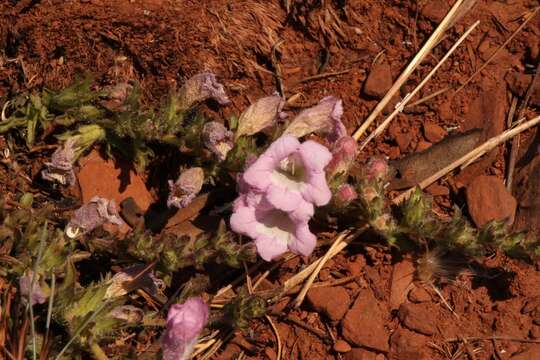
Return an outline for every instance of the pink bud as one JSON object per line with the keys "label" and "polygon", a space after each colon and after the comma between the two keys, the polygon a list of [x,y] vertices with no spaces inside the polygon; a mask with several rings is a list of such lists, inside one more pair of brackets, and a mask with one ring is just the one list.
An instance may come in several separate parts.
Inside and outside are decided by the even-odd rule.
{"label": "pink bud", "polygon": [[358,147],[356,142],[353,137],[348,136],[344,136],[336,142],[332,151],[332,159],[326,168],[329,179],[339,174],[347,174],[354,162],[358,153]]}
{"label": "pink bud", "polygon": [[200,297],[189,298],[184,304],[175,304],[170,307],[167,317],[166,330],[162,340],[163,358],[165,360],[187,359],[192,351],[198,336],[208,321],[209,313],[208,305],[206,305]]}
{"label": "pink bud", "polygon": [[389,170],[389,168],[387,160],[381,157],[372,157],[367,164],[367,173],[368,179],[373,180],[383,180],[387,178]]}
{"label": "pink bud", "polygon": [[335,202],[340,206],[344,206],[348,204],[352,201],[356,199],[358,195],[354,187],[349,184],[342,184],[338,189],[335,195]]}

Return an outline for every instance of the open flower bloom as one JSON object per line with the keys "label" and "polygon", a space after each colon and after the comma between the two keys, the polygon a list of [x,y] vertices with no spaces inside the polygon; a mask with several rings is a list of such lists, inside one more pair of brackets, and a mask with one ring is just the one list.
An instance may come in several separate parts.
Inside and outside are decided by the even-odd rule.
{"label": "open flower bloom", "polygon": [[215,74],[208,72],[203,72],[195,75],[186,81],[179,92],[179,99],[183,108],[188,109],[199,103],[209,99],[213,99],[223,106],[231,102],[230,101],[225,91],[224,86],[217,81]]}
{"label": "open flower bloom", "polygon": [[346,129],[341,121],[341,117],[343,113],[343,109],[342,100],[333,96],[326,96],[318,104],[299,113],[285,130],[285,134],[289,134],[300,137],[313,133],[325,135],[328,141],[334,142],[347,134]]}
{"label": "open flower bloom", "polygon": [[339,139],[335,144],[332,150],[332,159],[326,168],[327,175],[329,179],[341,174],[347,175],[355,160],[358,153],[358,148],[357,143],[352,137],[348,136],[344,136]]}
{"label": "open flower bloom", "polygon": [[169,180],[169,195],[167,201],[167,205],[169,208],[173,206],[179,208],[184,208],[189,205],[201,190],[204,182],[204,172],[202,168],[198,167],[194,167],[183,171],[175,183]]}
{"label": "open flower bloom", "polygon": [[46,169],[41,172],[42,179],[49,181],[56,181],[63,185],[68,185],[73,186],[76,182],[76,178],[73,167],[73,163],[75,162],[75,148],[76,138],[71,138],[67,140],[62,148],[58,148],[53,154],[51,158],[51,162],[46,162],[45,165]]}
{"label": "open flower bloom", "polygon": [[204,145],[217,157],[219,161],[225,160],[228,153],[234,146],[233,141],[233,133],[225,128],[224,124],[214,121],[212,121],[205,124],[202,131],[202,137]]}
{"label": "open flower bloom", "polygon": [[241,115],[238,121],[238,127],[235,136],[237,138],[244,135],[252,135],[257,133],[266,128],[270,127],[286,117],[286,114],[282,112],[285,102],[281,96],[277,95],[274,95],[265,97],[258,100],[247,108]]}
{"label": "open flower bloom", "polygon": [[[31,305],[40,304],[44,304],[49,295],[44,292],[39,283],[39,275],[35,276],[33,287],[32,286],[32,282],[33,272],[29,271],[28,273],[20,277],[19,282],[19,287],[21,295],[25,301],[28,301],[28,298],[31,297]],[[32,287],[32,292],[30,295],[30,290]]]}
{"label": "open flower bloom", "polygon": [[73,238],[82,233],[86,233],[102,225],[107,222],[118,225],[123,224],[123,220],[120,217],[116,208],[115,201],[94,196],[90,201],[74,212],[74,214],[66,228],[66,235]]}
{"label": "open flower bloom", "polygon": [[253,190],[264,194],[267,201],[276,209],[288,212],[301,208],[307,209],[306,202],[319,206],[327,205],[331,198],[331,193],[326,181],[324,169],[331,159],[331,155],[327,148],[313,141],[307,141],[301,144],[293,135],[284,135],[278,139],[244,172],[243,179]]}
{"label": "open flower bloom", "polygon": [[191,297],[183,304],[175,304],[170,307],[167,317],[166,330],[162,339],[163,360],[181,360],[188,359],[191,354],[199,334],[207,323],[209,315],[209,308],[200,297]]}
{"label": "open flower bloom", "polygon": [[274,208],[270,204],[266,203],[264,198],[256,193],[248,193],[240,196],[234,204],[234,212],[230,220],[232,230],[240,234],[246,235],[253,239],[259,255],[266,261],[270,261],[280,256],[288,250],[288,249],[295,253],[307,256],[311,254],[316,244],[316,236],[310,232],[308,224],[309,219],[313,214],[313,207],[307,210],[300,210],[296,212],[288,212]]}

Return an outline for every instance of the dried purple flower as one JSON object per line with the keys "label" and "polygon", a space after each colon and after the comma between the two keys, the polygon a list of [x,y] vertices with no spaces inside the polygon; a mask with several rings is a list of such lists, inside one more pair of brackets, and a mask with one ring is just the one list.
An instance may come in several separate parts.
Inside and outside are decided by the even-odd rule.
{"label": "dried purple flower", "polygon": [[30,294],[30,290],[32,282],[33,272],[28,270],[28,273],[24,275],[19,278],[19,287],[22,298],[26,301],[28,301],[28,299],[31,295],[31,305],[40,304],[44,304],[49,295],[44,292],[39,283],[39,275],[35,275],[34,284],[32,290],[32,294]]}
{"label": "dried purple flower", "polygon": [[224,105],[231,103],[225,91],[224,86],[217,81],[215,74],[208,72],[204,73],[200,73],[195,75],[186,81],[179,92],[179,96],[180,102],[183,108],[188,109],[197,104],[211,98],[218,102],[219,104]]}
{"label": "dried purple flower", "polygon": [[155,277],[152,271],[147,269],[147,266],[143,264],[137,264],[123,269],[112,277],[109,282],[109,286],[106,291],[105,298],[112,298],[122,296],[135,289],[142,288],[151,295],[156,296],[159,289],[163,288],[163,281]]}
{"label": "dried purple flower", "polygon": [[238,121],[238,127],[235,136],[235,138],[245,135],[252,135],[257,133],[266,128],[270,127],[280,120],[286,118],[286,114],[282,110],[285,102],[281,96],[277,95],[273,95],[271,96],[265,97],[258,100],[247,108],[241,115]]}
{"label": "dried purple flower", "polygon": [[139,323],[143,320],[144,314],[143,310],[134,306],[130,305],[124,305],[122,306],[118,306],[111,310],[110,315],[118,320],[122,320],[128,323]]}
{"label": "dried purple flower", "polygon": [[204,182],[204,172],[202,168],[198,167],[194,167],[183,171],[175,183],[169,180],[169,195],[167,201],[167,205],[169,208],[173,206],[179,208],[184,208],[189,205],[201,190]]}
{"label": "dried purple flower", "polygon": [[63,147],[56,150],[51,157],[51,162],[46,162],[45,165],[46,169],[41,172],[42,179],[49,181],[56,181],[63,185],[73,186],[76,182],[76,178],[73,166],[76,154],[75,151],[76,138],[70,138],[65,142]]}
{"label": "dried purple flower", "polygon": [[82,233],[86,233],[102,225],[107,222],[118,225],[124,224],[118,213],[115,202],[114,200],[110,200],[96,196],[94,196],[90,201],[74,212],[73,216],[67,226],[65,232],[69,237],[73,238]]}
{"label": "dried purple flower", "polygon": [[299,138],[312,133],[323,134],[329,142],[335,142],[340,138],[347,135],[346,129],[341,121],[341,117],[343,113],[343,109],[342,100],[333,96],[326,96],[318,104],[299,113],[287,128],[284,133],[293,135]]}
{"label": "dried purple flower", "polygon": [[226,129],[224,125],[216,121],[212,121],[205,124],[202,131],[202,137],[204,145],[217,157],[219,161],[225,160],[228,152],[232,149],[234,145],[233,140],[233,133]]}
{"label": "dried purple flower", "polygon": [[192,352],[199,334],[207,323],[209,315],[209,310],[208,305],[206,305],[200,297],[189,298],[184,304],[175,304],[170,307],[167,317],[166,331],[162,339],[163,360],[181,360],[188,359]]}

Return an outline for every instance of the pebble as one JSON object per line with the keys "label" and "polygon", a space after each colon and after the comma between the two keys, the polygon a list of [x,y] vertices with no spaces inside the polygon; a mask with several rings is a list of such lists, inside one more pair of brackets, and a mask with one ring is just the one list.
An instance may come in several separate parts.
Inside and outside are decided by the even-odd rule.
{"label": "pebble", "polygon": [[472,180],[466,189],[466,199],[469,212],[475,224],[480,227],[492,220],[508,220],[509,225],[513,223],[517,205],[515,198],[507,191],[502,179],[492,176],[481,175]]}

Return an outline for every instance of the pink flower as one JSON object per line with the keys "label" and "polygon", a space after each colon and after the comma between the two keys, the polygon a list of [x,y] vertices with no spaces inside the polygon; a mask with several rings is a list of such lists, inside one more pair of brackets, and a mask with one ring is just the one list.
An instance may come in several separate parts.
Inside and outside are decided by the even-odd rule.
{"label": "pink flower", "polygon": [[354,187],[349,184],[342,184],[338,189],[335,195],[334,202],[339,206],[346,206],[352,201],[358,198],[358,195]]}
{"label": "pink flower", "polygon": [[257,196],[257,193],[248,193],[241,196],[234,204],[234,212],[230,220],[232,230],[240,234],[246,235],[253,239],[259,254],[265,261],[270,261],[285,253],[288,249],[295,253],[307,256],[311,254],[316,244],[316,237],[310,232],[308,224],[309,219],[313,214],[313,207],[293,212],[287,212],[274,208],[266,202],[262,195]]}
{"label": "pink flower", "polygon": [[74,212],[74,214],[66,228],[66,233],[69,237],[73,238],[80,234],[89,232],[107,222],[118,225],[124,224],[117,211],[115,201],[94,196],[90,201]]}
{"label": "pink flower", "polygon": [[215,74],[208,72],[204,72],[193,76],[185,82],[179,92],[179,96],[180,102],[184,108],[188,109],[197,104],[211,98],[218,102],[219,104],[224,105],[231,103],[225,91],[224,86],[217,81]]}
{"label": "pink flower", "polygon": [[204,145],[217,157],[219,161],[225,160],[228,153],[234,146],[233,141],[233,133],[226,129],[224,125],[216,121],[212,121],[205,124],[202,131],[202,137]]}
{"label": "pink flower", "polygon": [[76,178],[73,167],[73,163],[75,162],[75,145],[76,141],[73,137],[67,140],[62,148],[58,148],[53,154],[51,158],[51,162],[46,162],[45,165],[46,169],[41,172],[42,179],[49,181],[56,181],[63,185],[68,185],[73,186],[76,182]]}
{"label": "pink flower", "polygon": [[167,201],[167,205],[169,208],[173,206],[179,208],[184,208],[188,206],[201,190],[204,182],[204,172],[202,168],[198,167],[194,167],[183,171],[175,183],[169,180],[169,195]]}
{"label": "pink flower", "polygon": [[333,177],[340,174],[347,174],[350,169],[354,163],[358,153],[358,148],[357,143],[352,137],[348,136],[344,136],[337,141],[334,146],[332,150],[332,159],[326,168],[327,173],[329,178]]}
{"label": "pink flower", "polygon": [[299,113],[284,132],[287,134],[291,134],[297,137],[301,137],[311,133],[324,134],[329,142],[335,142],[340,138],[347,135],[346,129],[341,121],[341,117],[343,113],[343,107],[342,102],[339,98],[332,96],[326,96],[318,104]]}
{"label": "pink flower", "polygon": [[191,297],[183,304],[175,304],[170,307],[167,317],[166,330],[162,339],[163,360],[173,360],[188,359],[191,354],[199,334],[207,323],[209,315],[209,308],[200,297]]}
{"label": "pink flower", "polygon": [[256,192],[263,193],[268,203],[279,210],[289,212],[299,208],[308,209],[305,202],[320,206],[326,205],[331,200],[331,193],[326,181],[324,169],[331,159],[331,155],[327,148],[313,141],[307,141],[301,144],[293,135],[283,135],[272,144],[244,173],[243,180]]}
{"label": "pink flower", "polygon": [[238,121],[238,127],[235,136],[237,138],[244,135],[252,135],[277,123],[277,121],[285,118],[286,114],[282,112],[285,102],[281,96],[277,95],[273,95],[271,96],[265,97],[258,100],[247,108],[241,115]]}

